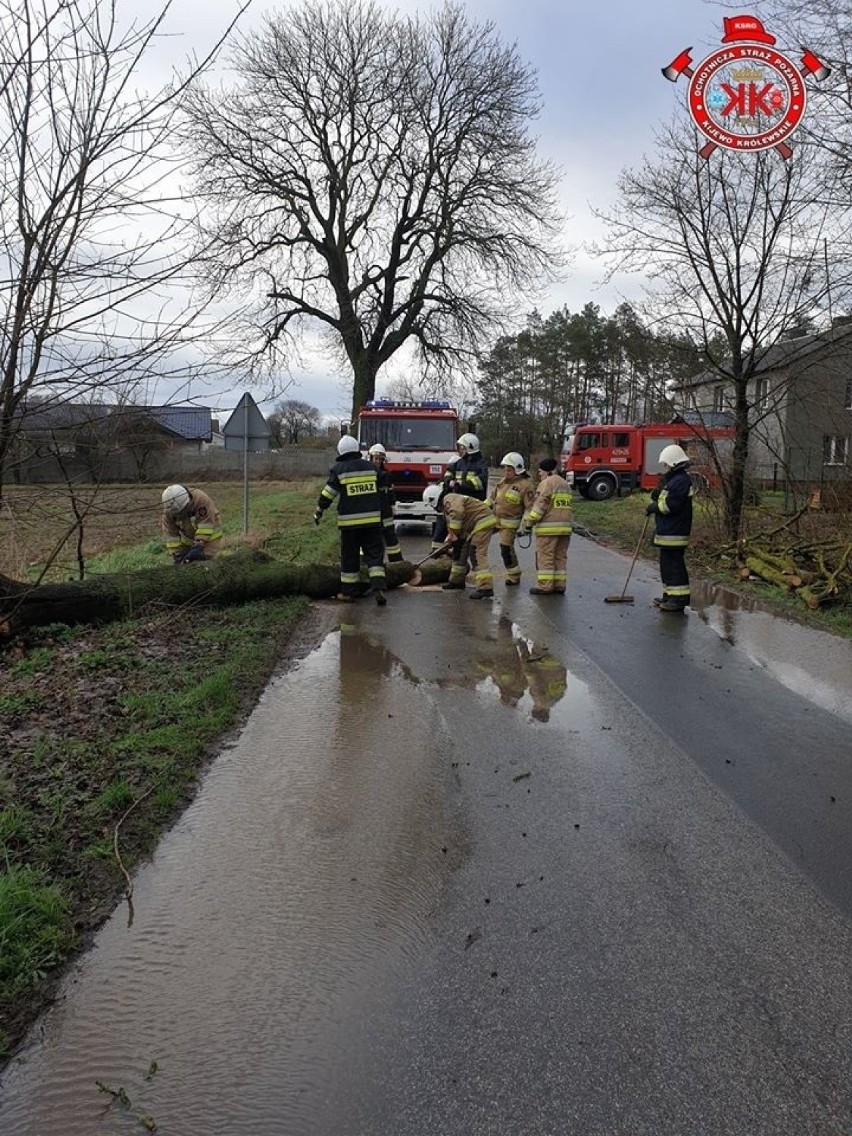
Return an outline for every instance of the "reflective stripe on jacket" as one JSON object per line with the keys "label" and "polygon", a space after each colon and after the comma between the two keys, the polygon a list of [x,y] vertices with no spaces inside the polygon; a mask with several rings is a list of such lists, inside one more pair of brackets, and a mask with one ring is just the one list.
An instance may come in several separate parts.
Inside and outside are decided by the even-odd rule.
{"label": "reflective stripe on jacket", "polygon": [[484,501],[487,495],[488,477],[488,467],[481,454],[479,452],[461,457],[449,464],[443,478],[444,483],[447,487],[454,481],[459,483],[468,493],[479,500]]}
{"label": "reflective stripe on jacket", "polygon": [[496,530],[497,520],[486,503],[466,495],[450,493],[443,498],[443,507],[447,520],[447,529],[463,540],[468,540],[475,534],[489,529]]}
{"label": "reflective stripe on jacket", "polygon": [[551,536],[570,535],[572,531],[572,500],[570,487],[563,477],[554,472],[540,482],[532,506],[524,516],[524,523],[528,526],[535,526],[536,536]]}
{"label": "reflective stripe on jacket", "polygon": [[535,497],[535,490],[528,473],[511,479],[505,478],[498,483],[490,499],[494,513],[497,518],[499,528],[503,530],[516,530],[520,525],[522,516],[531,508]]}
{"label": "reflective stripe on jacket", "polygon": [[351,527],[381,524],[381,501],[378,486],[378,472],[371,462],[354,453],[341,456],[330,469],[327,483],[320,493],[318,507],[322,512],[337,500],[338,527]]}
{"label": "reflective stripe on jacket", "polygon": [[674,468],[664,475],[664,485],[655,504],[655,534],[653,542],[656,547],[685,547],[689,544],[693,515],[693,501],[694,489],[691,478],[685,468]]}

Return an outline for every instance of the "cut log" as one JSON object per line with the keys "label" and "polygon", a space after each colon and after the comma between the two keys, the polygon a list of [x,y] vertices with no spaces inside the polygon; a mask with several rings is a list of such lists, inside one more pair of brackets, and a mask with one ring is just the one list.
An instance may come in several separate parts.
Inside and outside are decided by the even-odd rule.
{"label": "cut log", "polygon": [[[87,580],[35,586],[0,576],[0,638],[8,639],[26,628],[51,624],[98,624],[136,616],[150,607],[227,606],[260,599],[299,594],[323,599],[337,594],[341,582],[337,564],[296,565],[281,563],[256,550],[223,557],[211,561],[112,576],[93,576]],[[410,581],[416,572],[413,564],[405,561],[386,564],[387,587],[394,588]],[[425,564],[430,583],[449,578],[449,560]],[[366,592],[369,586],[365,571],[361,590]]]}
{"label": "cut log", "polygon": [[786,590],[790,590],[793,586],[788,576],[755,554],[747,556],[746,563],[751,573],[762,579]]}

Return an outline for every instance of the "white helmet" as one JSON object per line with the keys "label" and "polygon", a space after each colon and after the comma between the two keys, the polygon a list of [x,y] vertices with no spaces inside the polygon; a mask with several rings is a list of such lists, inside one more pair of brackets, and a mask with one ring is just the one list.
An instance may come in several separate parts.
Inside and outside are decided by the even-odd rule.
{"label": "white helmet", "polygon": [[688,454],[678,445],[672,444],[663,448],[659,456],[659,463],[673,467],[690,461]]}
{"label": "white helmet", "polygon": [[189,490],[185,486],[176,484],[168,486],[163,492],[161,499],[165,512],[169,514],[176,515],[183,511],[190,503],[191,497]]}
{"label": "white helmet", "polygon": [[437,510],[438,506],[438,502],[442,492],[442,485],[434,483],[426,486],[421,498],[425,504],[433,509]]}
{"label": "white helmet", "polygon": [[360,446],[358,441],[353,435],[343,435],[340,439],[337,445],[337,452],[339,456],[351,453],[360,452]]}
{"label": "white helmet", "polygon": [[369,448],[368,453],[370,456],[377,455],[386,455],[386,450],[384,446],[380,443],[376,443]]}
{"label": "white helmet", "polygon": [[475,434],[469,433],[465,433],[459,437],[456,446],[463,447],[469,452],[478,452],[480,447],[479,439]]}
{"label": "white helmet", "polygon": [[500,463],[500,467],[507,467],[512,469],[518,474],[525,472],[525,463],[521,454],[513,451],[507,453],[502,459]]}

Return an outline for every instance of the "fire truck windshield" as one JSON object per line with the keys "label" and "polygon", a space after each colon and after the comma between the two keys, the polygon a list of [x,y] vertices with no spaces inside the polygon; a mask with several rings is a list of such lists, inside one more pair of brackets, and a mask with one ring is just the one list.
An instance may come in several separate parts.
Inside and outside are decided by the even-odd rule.
{"label": "fire truck windshield", "polygon": [[372,417],[362,416],[360,424],[360,441],[363,448],[380,442],[387,450],[408,451],[421,450],[437,452],[455,450],[457,423],[450,419],[437,419],[421,417]]}

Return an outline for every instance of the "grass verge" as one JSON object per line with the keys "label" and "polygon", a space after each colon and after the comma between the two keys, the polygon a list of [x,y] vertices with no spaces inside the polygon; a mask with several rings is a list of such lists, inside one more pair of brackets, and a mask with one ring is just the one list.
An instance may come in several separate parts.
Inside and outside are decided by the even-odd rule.
{"label": "grass verge", "polygon": [[[310,646],[319,626],[303,597],[286,597],[217,610],[150,609],[135,619],[100,627],[53,626],[35,629],[0,653],[0,1066],[50,999],[69,959],[85,946],[124,894],[127,872],[152,852],[163,832],[174,823],[194,793],[201,774],[228,734],[242,723],[280,662]],[[262,547],[276,558],[298,563],[335,560],[338,536],[332,519],[318,528],[310,520],[319,485],[313,481],[263,486],[252,502],[252,527],[246,536],[238,536],[239,520],[229,518],[227,548]],[[118,571],[164,564],[162,542],[145,537],[140,543],[105,549],[87,561],[89,571]],[[93,533],[93,549],[107,540],[107,532]],[[108,502],[100,515],[110,517],[115,509]],[[37,560],[46,549],[30,546]]]}

